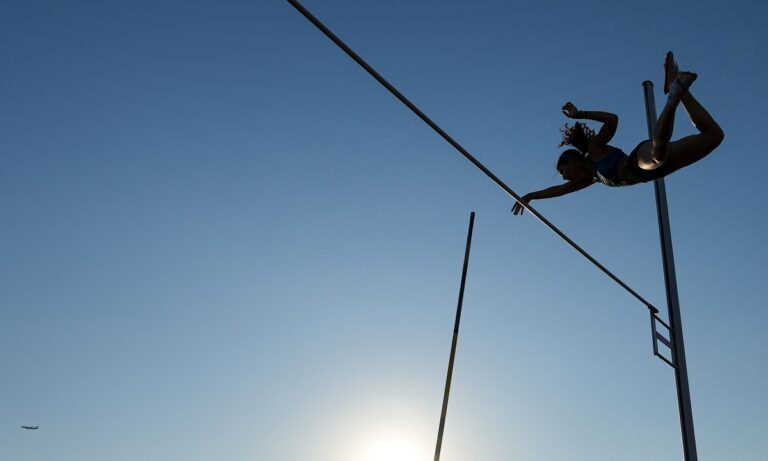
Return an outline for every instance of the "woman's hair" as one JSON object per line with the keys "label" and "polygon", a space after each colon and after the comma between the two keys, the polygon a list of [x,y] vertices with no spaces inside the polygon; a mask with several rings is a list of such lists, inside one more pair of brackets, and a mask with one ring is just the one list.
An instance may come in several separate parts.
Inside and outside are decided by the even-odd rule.
{"label": "woman's hair", "polygon": [[565,127],[560,129],[562,136],[562,140],[559,146],[570,145],[575,147],[584,153],[586,153],[587,147],[591,138],[595,135],[595,131],[591,129],[585,124],[577,122],[572,126],[568,126],[566,122]]}
{"label": "woman's hair", "polygon": [[557,170],[562,176],[562,166],[566,163],[571,160],[576,160],[581,161],[585,160],[585,155],[577,149],[567,149],[561,153],[556,165]]}

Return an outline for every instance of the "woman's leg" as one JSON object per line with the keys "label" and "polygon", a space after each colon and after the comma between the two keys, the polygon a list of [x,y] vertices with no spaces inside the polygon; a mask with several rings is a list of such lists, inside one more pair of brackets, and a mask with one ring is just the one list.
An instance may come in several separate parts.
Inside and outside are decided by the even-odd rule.
{"label": "woman's leg", "polygon": [[719,126],[711,116],[692,95],[690,92],[686,92],[681,96],[681,101],[693,124],[701,133],[714,133],[717,131],[722,131]]}
{"label": "woman's leg", "polygon": [[[681,99],[682,103],[689,115],[694,125],[700,132],[699,134],[688,136],[676,141],[670,142],[667,147],[667,161],[657,169],[649,170],[641,167],[645,171],[640,174],[642,181],[647,181],[663,177],[700,160],[713,151],[724,140],[724,133],[718,124],[690,93],[686,92]],[[653,141],[643,141],[633,151],[637,166],[641,165],[641,159],[650,159],[653,146]]]}
{"label": "woman's leg", "polygon": [[667,147],[668,161],[670,172],[687,166],[703,158],[720,145],[724,138],[724,133],[720,126],[692,95],[689,91],[682,95],[681,101],[694,125],[701,132],[670,143]]}
{"label": "woman's leg", "polygon": [[697,78],[696,74],[686,72],[680,74],[670,88],[670,92],[667,103],[661,113],[657,121],[653,136],[651,149],[640,153],[637,160],[638,165],[641,169],[648,170],[655,170],[664,164],[668,158],[669,150],[669,145],[674,128],[675,114],[677,107],[685,96],[690,94],[687,90],[693,82]]}
{"label": "woman's leg", "polygon": [[654,169],[662,165],[666,161],[668,146],[673,132],[676,110],[679,103],[679,99],[675,101],[670,96],[669,100],[662,111],[657,121],[653,136],[653,145],[651,151],[651,168],[644,169]]}

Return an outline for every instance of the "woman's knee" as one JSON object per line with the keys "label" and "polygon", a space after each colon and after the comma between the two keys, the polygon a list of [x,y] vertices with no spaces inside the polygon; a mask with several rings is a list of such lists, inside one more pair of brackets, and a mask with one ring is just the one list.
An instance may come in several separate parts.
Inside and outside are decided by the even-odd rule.
{"label": "woman's knee", "polygon": [[715,122],[713,124],[700,134],[698,135],[706,147],[706,150],[710,152],[716,148],[721,144],[724,139],[724,133],[720,126]]}
{"label": "woman's knee", "polygon": [[724,133],[719,124],[715,123],[713,127],[710,129],[709,134],[711,136],[712,140],[716,147],[720,145],[724,139]]}

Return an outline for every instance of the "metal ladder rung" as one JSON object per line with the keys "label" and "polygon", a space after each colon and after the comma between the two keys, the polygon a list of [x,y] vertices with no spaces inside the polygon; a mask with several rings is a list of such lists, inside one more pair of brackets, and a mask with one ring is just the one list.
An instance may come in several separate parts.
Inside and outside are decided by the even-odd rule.
{"label": "metal ladder rung", "polygon": [[653,344],[653,349],[654,355],[658,357],[673,368],[677,368],[672,359],[667,358],[659,352],[658,343],[659,341],[669,349],[673,358],[674,358],[675,354],[674,348],[671,340],[657,331],[657,323],[661,324],[669,332],[670,338],[674,333],[673,329],[666,323],[658,317],[655,313],[651,312],[651,321]]}
{"label": "metal ladder rung", "polygon": [[657,340],[662,342],[665,345],[671,350],[673,349],[673,347],[670,341],[665,337],[664,336],[657,332],[656,334],[656,338]]}

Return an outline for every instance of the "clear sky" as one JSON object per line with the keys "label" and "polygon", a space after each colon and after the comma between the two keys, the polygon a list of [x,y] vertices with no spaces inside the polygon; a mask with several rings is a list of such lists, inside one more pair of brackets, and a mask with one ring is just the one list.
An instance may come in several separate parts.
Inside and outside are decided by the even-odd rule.
{"label": "clear sky", "polygon": [[[0,459],[75,461],[129,460],[406,461],[433,459],[469,213],[478,212],[442,457],[443,461],[672,460],[682,459],[673,372],[653,355],[647,310],[529,215],[513,217],[511,199],[359,68],[285,1],[3,1],[0,10]],[[674,49],[682,68],[700,73],[692,92],[722,125],[727,139],[712,155],[667,180],[699,455],[702,460],[765,461],[768,403],[766,272],[765,140],[767,5],[758,1],[693,2],[305,0],[308,8],[519,194],[555,184],[562,103],[572,100],[580,109],[614,111],[621,119],[614,144],[628,151],[646,136],[641,81],[653,79],[660,108],[664,52]],[[616,189],[598,186],[535,206],[641,294],[663,308],[664,294],[652,185]],[[674,137],[695,132],[681,109]],[[37,432],[18,428],[39,423]]]}

